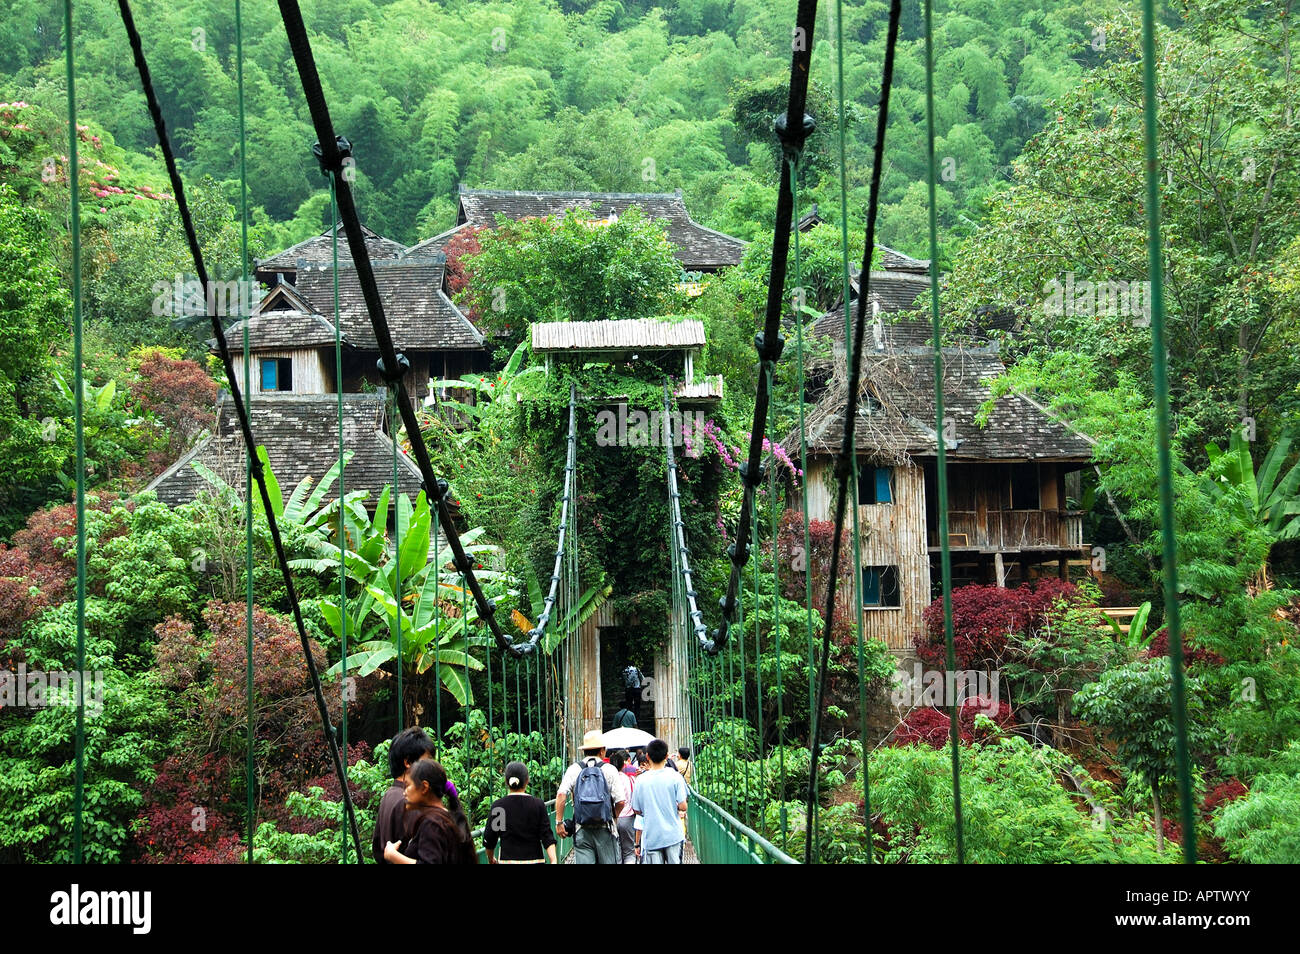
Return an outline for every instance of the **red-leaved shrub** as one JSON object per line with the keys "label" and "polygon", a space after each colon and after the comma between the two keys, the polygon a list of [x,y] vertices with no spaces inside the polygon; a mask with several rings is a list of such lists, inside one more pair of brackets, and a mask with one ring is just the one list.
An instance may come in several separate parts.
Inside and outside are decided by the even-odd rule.
{"label": "red-leaved shrub", "polygon": [[141,852],[140,862],[166,864],[237,863],[245,849],[239,838],[238,823],[225,814],[226,802],[230,795],[228,780],[232,766],[228,756],[209,754],[196,761],[173,755],[157,766],[157,777],[147,793],[145,806],[133,826],[135,841]]}
{"label": "red-leaved shrub", "polygon": [[1202,804],[1202,812],[1207,819],[1221,806],[1249,794],[1246,786],[1236,778],[1230,778],[1211,789],[1206,795]]}
{"label": "red-leaved shrub", "polygon": [[[1035,634],[1043,622],[1046,614],[1060,599],[1072,599],[1078,591],[1073,584],[1053,578],[1044,578],[1030,584],[1012,588],[973,584],[953,589],[952,596],[954,647],[958,669],[997,669],[1004,658],[1009,635],[1013,633]],[[943,668],[946,664],[943,605],[941,598],[933,601],[923,612],[925,631],[914,637],[914,646],[920,660],[929,666]]]}
{"label": "red-leaved shrub", "polygon": [[217,384],[196,361],[171,358],[159,349],[146,349],[139,354],[137,366],[138,378],[130,384],[131,395],[139,408],[150,413],[168,427],[168,444],[166,450],[155,456],[167,465],[186,450],[195,436],[211,423],[218,390]]}
{"label": "red-leaved shrub", "polygon": [[[255,759],[259,803],[264,817],[276,818],[289,791],[304,791],[309,782],[333,770],[296,629],[291,623],[254,606],[253,617],[253,705],[257,743]],[[185,739],[193,754],[181,763],[197,771],[198,761],[210,753],[243,751],[247,720],[246,694],[245,605],[213,600],[202,612],[206,635],[196,635],[194,626],[179,617],[170,617],[156,626],[155,669],[162,684],[178,692],[193,717]],[[341,714],[339,685],[324,683],[331,720],[337,724]],[[222,785],[225,792],[242,792],[243,761],[241,756]],[[356,681],[356,700],[349,703],[349,712],[359,711],[371,694],[366,680]],[[309,645],[319,671],[326,669],[325,652],[314,640]],[[210,769],[224,768],[220,763],[212,763]],[[364,757],[361,749],[353,758]]]}
{"label": "red-leaved shrub", "polygon": [[[831,552],[834,538],[834,520],[810,520],[808,526],[808,551],[804,551],[803,517],[800,511],[786,510],[780,518],[777,536],[777,551],[781,566],[780,580],[784,598],[803,603],[806,595],[805,575],[811,574],[813,606],[823,615],[829,585]],[[836,607],[831,632],[834,641],[844,647],[853,646],[855,618],[853,595],[851,532],[847,527],[842,531]]]}
{"label": "red-leaved shrub", "polygon": [[[68,553],[75,545],[76,523],[74,505],[65,504],[33,512],[28,518],[25,527],[13,534],[11,546],[0,544],[0,668],[10,668],[10,664],[22,661],[6,652],[5,644],[20,634],[23,626],[46,608],[64,602],[70,595],[76,567],[75,558]],[[103,493],[87,497],[87,508],[108,512],[118,500],[114,494]],[[123,532],[108,530],[100,538],[107,539]]]}
{"label": "red-leaved shrub", "polygon": [[[895,731],[894,744],[903,745],[922,743],[938,748],[948,744],[950,732],[950,716],[946,711],[928,707],[912,711]],[[960,741],[966,743],[985,740],[992,734],[976,726],[976,716],[985,714],[1004,730],[1009,730],[1014,724],[1010,706],[1005,702],[997,702],[996,711],[990,713],[990,700],[976,696],[963,701],[958,712],[958,729]]]}
{"label": "red-leaved shrub", "polygon": [[[1189,632],[1183,634],[1183,653],[1185,667],[1198,663],[1206,663],[1212,665],[1223,665],[1226,661],[1224,657],[1217,653],[1197,646],[1194,635]],[[1147,659],[1169,657],[1170,653],[1168,630],[1162,627],[1153,637],[1144,653]]]}
{"label": "red-leaved shrub", "polygon": [[[479,237],[481,233],[489,229],[485,226],[467,226],[457,231],[445,244],[443,250],[447,259],[445,269],[447,285],[453,298],[470,284],[470,277],[464,260],[481,252]],[[480,316],[476,307],[468,302],[464,305],[468,318],[477,324]]]}

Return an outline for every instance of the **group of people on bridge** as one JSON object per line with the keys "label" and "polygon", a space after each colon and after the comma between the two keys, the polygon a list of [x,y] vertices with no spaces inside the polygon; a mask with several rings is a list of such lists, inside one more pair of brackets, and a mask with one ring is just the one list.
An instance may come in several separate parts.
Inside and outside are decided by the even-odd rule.
{"label": "group of people on bridge", "polygon": [[[545,801],[528,792],[529,774],[526,765],[514,760],[504,767],[504,776],[509,794],[492,803],[484,828],[482,844],[490,864],[556,864],[558,839],[573,838],[572,862],[580,864],[681,864],[684,857],[688,784],[692,768],[690,748],[680,748],[672,759],[666,742],[656,738],[634,752],[622,748],[607,752],[603,732],[594,729],[583,736],[580,758],[567,768],[556,791],[554,828]],[[441,764],[434,759],[435,743],[421,727],[399,731],[387,753],[392,783],[379,803],[372,846],[375,861],[382,864],[476,864],[478,851],[458,790]]]}

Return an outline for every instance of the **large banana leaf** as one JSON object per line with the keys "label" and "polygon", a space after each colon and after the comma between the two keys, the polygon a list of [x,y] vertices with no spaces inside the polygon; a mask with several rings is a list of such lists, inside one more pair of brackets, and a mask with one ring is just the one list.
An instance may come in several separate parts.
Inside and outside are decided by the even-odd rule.
{"label": "large banana leaf", "polygon": [[[320,520],[322,514],[318,512],[329,490],[338,479],[342,470],[353,457],[353,452],[349,451],[344,454],[342,468],[337,460],[314,487],[310,477],[305,478],[299,482],[284,505],[282,516],[287,522],[308,524]],[[336,500],[333,509],[337,509]]]}
{"label": "large banana leaf", "polygon": [[[362,643],[356,652],[352,653],[346,658],[347,672],[351,675],[361,678],[370,675],[382,665],[396,657],[396,649],[385,641]],[[342,675],[344,663],[340,662],[331,667],[325,675],[331,678],[336,678]]]}

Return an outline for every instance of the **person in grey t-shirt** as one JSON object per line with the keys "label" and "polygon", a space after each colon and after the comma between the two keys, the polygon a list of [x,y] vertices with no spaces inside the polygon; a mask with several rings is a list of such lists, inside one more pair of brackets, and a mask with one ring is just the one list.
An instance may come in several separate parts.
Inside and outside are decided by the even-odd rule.
{"label": "person in grey t-shirt", "polygon": [[637,852],[642,864],[682,864],[684,837],[680,819],[687,807],[687,787],[680,774],[666,768],[668,746],[662,739],[654,739],[645,749],[651,766],[638,778],[632,793],[632,808],[642,821],[642,829],[637,831]]}

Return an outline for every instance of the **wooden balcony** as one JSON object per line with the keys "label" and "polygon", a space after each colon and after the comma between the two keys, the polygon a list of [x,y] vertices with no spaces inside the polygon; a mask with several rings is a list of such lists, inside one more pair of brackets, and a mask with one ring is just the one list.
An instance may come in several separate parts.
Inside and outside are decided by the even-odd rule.
{"label": "wooden balcony", "polygon": [[[949,549],[997,552],[1064,550],[1078,551],[1083,548],[1083,512],[1060,510],[995,510],[983,511],[949,510]],[[940,549],[937,524],[929,526],[929,549]]]}

